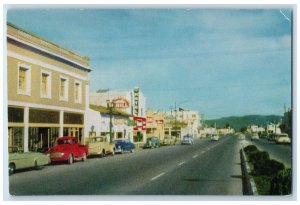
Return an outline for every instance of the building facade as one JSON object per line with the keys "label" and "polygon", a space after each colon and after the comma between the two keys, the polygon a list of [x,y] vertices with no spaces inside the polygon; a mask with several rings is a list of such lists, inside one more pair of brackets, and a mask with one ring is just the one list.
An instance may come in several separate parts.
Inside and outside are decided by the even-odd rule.
{"label": "building facade", "polygon": [[99,90],[98,92],[94,92],[90,93],[90,104],[97,105],[105,107],[107,106],[107,102],[112,102],[114,109],[116,109],[133,116],[133,124],[134,122],[133,131],[133,138],[135,142],[146,141],[146,98],[138,87],[134,88],[134,89],[127,91],[103,90]]}
{"label": "building facade", "polygon": [[159,138],[162,142],[164,139],[165,135],[164,128],[165,130],[164,121],[164,114],[160,112],[154,112],[150,109],[149,108],[146,112],[147,119],[146,119],[147,137],[155,136]]}
{"label": "building facade", "polygon": [[[130,124],[132,116],[128,114],[121,111],[119,111],[115,109],[110,113],[109,109],[106,107],[95,105],[90,105],[90,108],[87,113],[88,117],[88,123],[89,137],[96,136],[104,136],[108,138],[109,140],[110,134],[110,130],[111,128],[112,134],[112,140],[122,138],[129,139],[133,142],[133,125]],[[110,122],[112,127],[110,128]],[[110,121],[110,117],[111,119],[113,121]]]}
{"label": "building facade", "polygon": [[89,72],[91,71],[88,57],[84,57],[55,44],[23,30],[11,24],[7,24],[7,71],[8,115],[8,143],[9,147],[17,147],[25,152],[38,149],[46,149],[52,147],[55,140],[58,136],[68,135],[78,137],[81,142],[84,143],[84,137],[89,133],[84,128],[86,125],[87,117],[85,113],[88,108],[89,102]]}

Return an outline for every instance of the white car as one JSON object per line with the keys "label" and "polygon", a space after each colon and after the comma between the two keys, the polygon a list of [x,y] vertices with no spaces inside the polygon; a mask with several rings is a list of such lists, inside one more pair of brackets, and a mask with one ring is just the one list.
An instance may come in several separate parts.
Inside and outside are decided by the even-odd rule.
{"label": "white car", "polygon": [[257,133],[253,133],[251,136],[251,141],[255,140],[259,140],[259,135]]}
{"label": "white car", "polygon": [[290,144],[291,142],[291,140],[287,134],[278,134],[280,135],[276,135],[275,140],[276,144]]}
{"label": "white car", "polygon": [[218,141],[219,140],[219,136],[217,135],[212,135],[211,137],[211,141]]}

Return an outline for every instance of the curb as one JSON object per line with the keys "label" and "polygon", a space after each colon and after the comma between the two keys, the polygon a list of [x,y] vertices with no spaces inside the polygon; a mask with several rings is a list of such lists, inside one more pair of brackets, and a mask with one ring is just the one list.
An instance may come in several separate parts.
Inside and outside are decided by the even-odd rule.
{"label": "curb", "polygon": [[246,156],[244,152],[243,147],[240,150],[240,152],[242,175],[244,190],[244,194],[247,195],[258,195],[258,194],[257,190],[256,185],[252,176],[250,173],[251,172],[250,167],[247,161],[246,160]]}

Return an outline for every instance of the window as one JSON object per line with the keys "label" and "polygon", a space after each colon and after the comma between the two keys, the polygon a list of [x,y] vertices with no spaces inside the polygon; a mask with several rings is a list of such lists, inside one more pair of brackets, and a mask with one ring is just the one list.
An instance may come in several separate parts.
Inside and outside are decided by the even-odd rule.
{"label": "window", "polygon": [[60,85],[59,90],[60,100],[64,101],[68,101],[68,78],[66,77],[60,77],[60,83],[59,87]]}
{"label": "window", "polygon": [[51,74],[50,72],[42,71],[41,72],[41,97],[44,98],[51,98]]}
{"label": "window", "polygon": [[19,64],[18,67],[18,94],[29,95],[31,94],[31,71],[30,66],[22,64]]}
{"label": "window", "polygon": [[80,103],[82,102],[81,98],[82,100],[82,89],[81,82],[79,81],[75,81],[74,89],[74,93],[75,103]]}

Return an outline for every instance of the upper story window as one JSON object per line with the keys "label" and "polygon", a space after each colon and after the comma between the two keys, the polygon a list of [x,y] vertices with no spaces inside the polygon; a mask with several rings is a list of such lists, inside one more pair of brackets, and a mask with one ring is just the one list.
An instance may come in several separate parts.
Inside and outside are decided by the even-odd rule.
{"label": "upper story window", "polygon": [[18,67],[18,89],[17,93],[19,94],[30,95],[31,93],[31,70],[30,66],[22,64],[19,64]]}
{"label": "upper story window", "polygon": [[82,101],[82,83],[79,81],[75,80],[74,89],[75,103],[81,103]]}
{"label": "upper story window", "polygon": [[68,101],[68,78],[63,76],[61,76],[60,79],[59,90],[59,94],[60,100],[64,101]]}
{"label": "upper story window", "polygon": [[44,98],[51,98],[51,73],[46,71],[43,71],[42,69],[41,74],[41,97]]}

